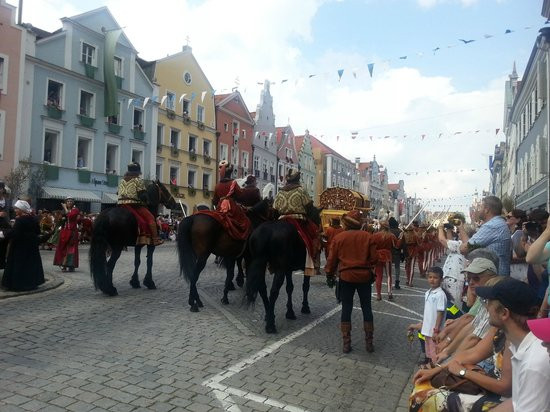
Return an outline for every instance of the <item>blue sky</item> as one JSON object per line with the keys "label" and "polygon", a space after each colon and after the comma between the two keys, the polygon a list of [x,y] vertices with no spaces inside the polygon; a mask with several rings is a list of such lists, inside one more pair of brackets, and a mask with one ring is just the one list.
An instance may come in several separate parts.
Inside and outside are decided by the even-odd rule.
{"label": "blue sky", "polygon": [[[504,136],[493,132],[502,126],[504,84],[515,60],[521,78],[539,29],[546,22],[540,15],[542,1],[528,0],[246,0],[160,0],[154,3],[125,0],[26,0],[24,20],[47,30],[60,28],[59,18],[107,5],[143,58],[154,59],[178,52],[189,35],[193,52],[217,92],[230,90],[239,78],[239,89],[252,112],[256,109],[262,86],[256,83],[265,79],[277,82],[271,88],[278,127],[291,123],[296,134],[303,134],[306,129],[350,159],[372,160],[373,156],[388,169],[391,182],[403,177],[407,193],[425,198],[470,193],[488,188],[489,176],[487,170],[487,156]],[[477,169],[467,173],[423,173],[438,169]],[[367,63],[375,63],[373,78],[367,72]],[[384,135],[409,137],[397,139],[375,139]],[[420,171],[418,175],[401,175],[397,171]],[[477,40],[467,45],[460,44],[460,38]],[[346,70],[339,82],[336,71],[342,68]],[[351,139],[351,131],[360,131],[357,139]],[[495,35],[490,40],[483,39],[484,34]],[[430,51],[436,47],[442,48],[434,54]],[[481,129],[478,134],[465,132]],[[506,29],[515,31],[504,35]]]}

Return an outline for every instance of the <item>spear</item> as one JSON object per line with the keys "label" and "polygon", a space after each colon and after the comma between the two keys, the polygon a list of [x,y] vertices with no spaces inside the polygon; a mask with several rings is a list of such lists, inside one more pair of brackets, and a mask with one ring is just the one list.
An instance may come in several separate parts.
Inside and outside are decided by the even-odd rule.
{"label": "spear", "polygon": [[182,203],[181,200],[182,199],[178,199],[181,209],[183,213],[184,217],[187,217],[187,215],[184,208]]}
{"label": "spear", "polygon": [[424,206],[422,206],[422,207],[411,220],[408,224],[404,229],[405,230],[409,228],[409,227],[420,213],[424,210],[429,203],[429,202],[430,201],[426,202]]}
{"label": "spear", "polygon": [[448,213],[451,207],[452,206],[449,206],[446,211],[441,212],[436,219],[432,221],[428,227],[425,232],[427,232],[433,225],[433,224],[443,216]]}

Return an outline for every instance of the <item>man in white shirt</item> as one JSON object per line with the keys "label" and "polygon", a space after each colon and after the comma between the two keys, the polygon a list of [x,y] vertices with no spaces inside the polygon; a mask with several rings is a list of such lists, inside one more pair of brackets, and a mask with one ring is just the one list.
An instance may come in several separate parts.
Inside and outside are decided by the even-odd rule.
{"label": "man in white shirt", "polygon": [[495,412],[545,412],[550,411],[550,365],[546,351],[539,339],[530,332],[527,323],[528,314],[536,313],[537,298],[535,292],[525,283],[512,278],[506,278],[491,287],[477,287],[476,292],[479,298],[483,299],[489,313],[489,321],[491,325],[504,330],[512,354],[512,398],[491,410]]}

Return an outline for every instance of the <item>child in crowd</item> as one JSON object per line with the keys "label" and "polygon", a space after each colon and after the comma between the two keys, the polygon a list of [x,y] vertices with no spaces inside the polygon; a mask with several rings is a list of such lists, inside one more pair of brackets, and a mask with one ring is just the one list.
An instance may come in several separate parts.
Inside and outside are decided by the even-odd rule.
{"label": "child in crowd", "polygon": [[447,300],[447,295],[441,287],[443,276],[443,270],[439,267],[435,266],[428,269],[427,278],[430,288],[425,294],[425,302],[423,318],[422,322],[409,325],[407,333],[412,334],[415,330],[420,330],[425,339],[425,350],[426,358],[425,363],[436,362],[436,339],[437,335],[444,325],[446,312]]}

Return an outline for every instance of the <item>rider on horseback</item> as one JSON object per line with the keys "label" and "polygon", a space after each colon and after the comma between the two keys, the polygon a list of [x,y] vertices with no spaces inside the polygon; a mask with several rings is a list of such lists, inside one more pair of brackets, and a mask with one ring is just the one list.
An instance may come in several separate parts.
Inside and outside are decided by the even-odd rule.
{"label": "rider on horseback", "polygon": [[153,245],[158,246],[164,242],[159,238],[157,225],[154,217],[150,211],[145,206],[147,202],[147,196],[146,187],[143,179],[140,178],[141,172],[140,164],[136,162],[128,164],[128,170],[119,184],[118,189],[118,199],[117,204],[120,205],[130,206],[146,223],[151,233],[151,240]]}
{"label": "rider on horseback", "polygon": [[319,229],[317,225],[307,218],[308,212],[313,205],[313,202],[309,194],[300,184],[301,172],[290,169],[287,174],[286,179],[286,185],[280,189],[275,198],[273,206],[280,215],[279,219],[285,219],[295,226],[306,246],[307,254],[304,274],[310,276],[314,275],[319,273],[320,261],[320,246]]}

